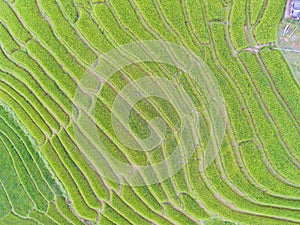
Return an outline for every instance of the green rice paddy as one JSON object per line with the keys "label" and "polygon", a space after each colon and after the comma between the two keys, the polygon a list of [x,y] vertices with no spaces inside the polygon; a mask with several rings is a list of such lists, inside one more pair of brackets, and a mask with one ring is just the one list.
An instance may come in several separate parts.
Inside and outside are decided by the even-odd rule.
{"label": "green rice paddy", "polygon": [[[0,6],[0,224],[83,224],[116,225],[169,224],[183,225],[194,224],[229,224],[274,225],[300,224],[300,88],[284,56],[276,47],[277,30],[283,18],[286,0],[58,0],[1,0]],[[199,169],[201,149],[208,143],[206,121],[200,121],[201,145],[178,173],[158,183],[141,186],[119,184],[102,175],[82,153],[74,129],[73,117],[76,91],[84,74],[95,62],[98,56],[125,44],[151,40],[167,41],[189,49],[209,67],[223,94],[228,118],[224,138],[218,155],[205,171]],[[118,161],[139,166],[143,166],[163,160],[175,150],[178,137],[176,131],[181,128],[180,118],[169,103],[161,98],[149,97],[137,103],[130,113],[130,127],[133,134],[142,139],[151,136],[147,123],[158,116],[166,123],[166,140],[150,152],[136,151],[122,144],[115,134],[111,120],[114,102],[121,90],[131,82],[144,77],[160,77],[170,79],[177,73],[177,80],[200,112],[206,105],[203,94],[186,73],[182,73],[170,65],[152,62],[140,62],[123,68],[112,76],[109,81],[103,85],[96,103],[95,124],[100,141]],[[78,108],[77,118],[84,118],[86,110]],[[87,138],[80,141],[92,148],[94,143]],[[122,179],[113,171],[117,179]]]}

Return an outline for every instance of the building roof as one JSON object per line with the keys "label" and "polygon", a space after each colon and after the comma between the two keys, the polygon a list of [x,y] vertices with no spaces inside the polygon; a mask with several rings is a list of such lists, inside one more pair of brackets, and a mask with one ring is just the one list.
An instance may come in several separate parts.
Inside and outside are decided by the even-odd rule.
{"label": "building roof", "polygon": [[291,13],[290,13],[292,17],[299,18],[300,18],[300,0],[293,0],[292,2],[291,9]]}
{"label": "building roof", "polygon": [[292,4],[293,9],[298,10],[300,10],[300,0],[294,0],[293,5]]}

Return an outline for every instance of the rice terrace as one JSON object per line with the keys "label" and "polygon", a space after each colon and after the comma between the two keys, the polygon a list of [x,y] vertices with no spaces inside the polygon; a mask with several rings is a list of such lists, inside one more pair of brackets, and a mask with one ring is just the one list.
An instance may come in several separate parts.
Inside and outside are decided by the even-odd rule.
{"label": "rice terrace", "polygon": [[148,224],[167,225],[218,225],[225,224],[248,225],[277,225],[300,224],[300,0],[0,0],[0,225],[62,224],[89,225],[144,225]]}

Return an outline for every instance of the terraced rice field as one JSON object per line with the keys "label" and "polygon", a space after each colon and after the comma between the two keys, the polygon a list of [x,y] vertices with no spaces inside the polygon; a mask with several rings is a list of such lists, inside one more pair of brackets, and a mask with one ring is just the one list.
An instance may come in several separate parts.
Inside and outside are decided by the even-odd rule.
{"label": "terraced rice field", "polygon": [[[138,224],[238,224],[261,225],[300,224],[300,88],[282,54],[276,47],[276,33],[283,16],[285,0],[57,0],[1,0],[0,8],[0,224]],[[84,117],[86,110],[74,107],[82,78],[96,61],[98,56],[129,43],[151,40],[159,40],[173,43],[190,50],[208,66],[222,93],[227,115],[224,138],[215,160],[204,170],[200,170],[202,147],[208,144],[207,125],[206,121],[199,121],[201,129],[198,137],[201,142],[193,154],[177,173],[166,179],[146,185],[132,185],[125,179],[120,183],[114,182],[97,170],[92,158],[86,157],[80,146],[83,142],[92,148],[94,144],[88,136],[83,140],[77,139],[74,121],[74,108],[79,119]],[[130,113],[130,132],[142,140],[152,135],[147,123],[158,116],[166,123],[166,139],[149,154],[142,151],[135,151],[118,140],[112,125],[113,104],[118,95],[126,85],[141,78],[159,77],[171,80],[175,75],[178,85],[184,89],[200,112],[207,104],[202,92],[189,75],[168,64],[152,62],[139,62],[125,67],[113,74],[109,82],[102,84],[96,106],[94,122],[101,143],[118,161],[132,165],[141,166],[159,162],[175,151],[178,138],[177,133],[183,126],[171,103],[155,96],[138,101]],[[114,165],[107,165],[108,170],[120,181],[123,177],[111,169]],[[167,165],[166,171],[172,170],[172,165]],[[140,174],[142,181],[149,178]]]}

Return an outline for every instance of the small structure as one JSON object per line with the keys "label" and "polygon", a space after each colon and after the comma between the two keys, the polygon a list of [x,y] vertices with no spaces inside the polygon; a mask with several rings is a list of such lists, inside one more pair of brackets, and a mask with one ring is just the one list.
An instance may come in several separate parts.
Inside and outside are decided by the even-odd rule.
{"label": "small structure", "polygon": [[300,0],[293,0],[291,4],[290,16],[295,19],[299,20],[300,18]]}

